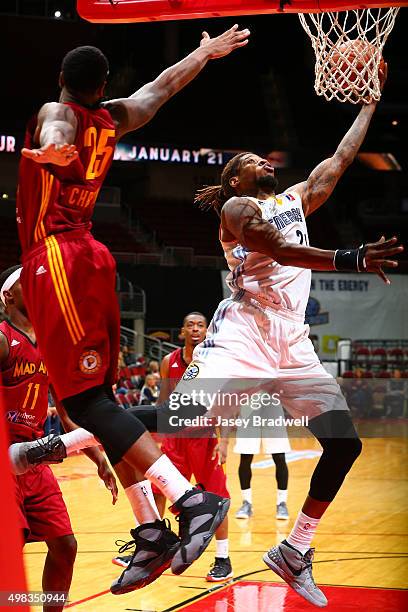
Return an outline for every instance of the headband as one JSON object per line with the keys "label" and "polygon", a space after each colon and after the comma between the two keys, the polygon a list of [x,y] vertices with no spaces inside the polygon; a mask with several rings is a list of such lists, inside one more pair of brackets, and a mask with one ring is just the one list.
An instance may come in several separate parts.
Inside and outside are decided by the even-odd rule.
{"label": "headband", "polygon": [[20,277],[22,269],[22,267],[20,267],[10,274],[10,275],[5,281],[0,289],[0,298],[5,307],[6,306],[5,297],[4,298],[4,293],[10,289]]}

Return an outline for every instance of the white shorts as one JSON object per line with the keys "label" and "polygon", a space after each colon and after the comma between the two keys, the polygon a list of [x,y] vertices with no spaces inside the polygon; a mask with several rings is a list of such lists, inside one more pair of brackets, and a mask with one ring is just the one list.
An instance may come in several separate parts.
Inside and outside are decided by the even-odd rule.
{"label": "white shorts", "polygon": [[[238,427],[235,434],[235,444],[232,452],[239,454],[257,454],[261,452],[265,454],[285,453],[292,451],[285,426],[275,427],[260,424],[257,428],[253,426],[249,428]],[[257,411],[257,415],[266,422],[265,419],[280,417],[285,417],[281,406],[277,406],[272,409],[268,408],[263,408]],[[241,418],[250,417],[253,412],[249,406],[243,406],[240,413]]]}
{"label": "white shorts", "polygon": [[236,440],[233,450],[234,453],[241,454],[249,454],[253,455],[261,453],[270,455],[274,454],[291,452],[291,447],[288,438],[265,438],[261,437],[257,438],[248,438],[239,437]]}
{"label": "white shorts", "polygon": [[349,410],[336,380],[323,367],[308,336],[310,327],[304,324],[302,315],[284,309],[262,306],[255,300],[246,295],[239,301],[235,298],[228,298],[220,303],[209,326],[206,339],[195,348],[192,361],[175,389],[177,393],[192,395],[192,391],[203,388],[213,390],[247,389],[251,394],[266,389],[270,393],[277,390],[282,405],[293,418],[307,417],[312,418],[331,410]]}

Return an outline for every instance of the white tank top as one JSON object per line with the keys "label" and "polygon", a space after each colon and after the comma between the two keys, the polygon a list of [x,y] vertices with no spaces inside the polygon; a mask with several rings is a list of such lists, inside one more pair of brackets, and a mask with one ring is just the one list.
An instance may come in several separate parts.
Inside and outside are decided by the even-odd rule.
{"label": "white tank top", "polygon": [[[234,295],[243,290],[262,301],[280,305],[288,310],[304,315],[310,292],[311,271],[303,268],[281,265],[270,257],[255,251],[251,251],[239,244],[238,241],[228,242],[221,242],[230,272],[227,277],[226,282]],[[281,232],[287,242],[308,245],[308,237],[307,228],[300,196],[295,192],[287,192],[264,200],[248,197],[252,201],[260,208],[263,219],[272,224]]]}

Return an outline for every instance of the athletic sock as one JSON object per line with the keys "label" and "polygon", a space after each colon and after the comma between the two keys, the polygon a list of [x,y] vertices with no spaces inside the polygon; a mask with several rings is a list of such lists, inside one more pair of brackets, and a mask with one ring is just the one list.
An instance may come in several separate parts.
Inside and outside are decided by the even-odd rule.
{"label": "athletic sock", "polygon": [[241,490],[241,492],[243,501],[247,501],[248,503],[252,504],[252,492],[251,488],[247,488],[249,489]]}
{"label": "athletic sock", "polygon": [[96,439],[94,435],[88,431],[82,428],[79,428],[69,432],[61,435],[60,437],[66,449],[68,455],[73,453],[84,448],[95,446],[99,446],[100,442]]}
{"label": "athletic sock", "polygon": [[278,505],[283,502],[287,503],[288,491],[286,490],[282,490],[278,489],[277,492],[277,505]]}
{"label": "athletic sock", "polygon": [[150,523],[161,518],[157,509],[150,482],[147,479],[125,488],[125,492],[129,500],[136,520],[138,524]]}
{"label": "athletic sock", "polygon": [[145,473],[145,477],[151,482],[173,503],[175,502],[183,496],[185,492],[194,488],[191,484],[179,471],[173,464],[166,455],[163,454],[155,461]]}
{"label": "athletic sock", "polygon": [[220,540],[216,539],[216,552],[215,557],[220,558],[228,558],[229,556],[229,542],[228,538],[226,539]]}
{"label": "athletic sock", "polygon": [[27,460],[25,453],[20,451],[24,447],[24,443],[14,443],[9,446],[8,451],[10,463],[10,466],[14,475],[20,475],[26,472],[30,467]]}
{"label": "athletic sock", "polygon": [[310,517],[300,511],[290,534],[286,539],[287,542],[303,554],[305,554],[309,549],[317,527],[320,521],[320,519]]}

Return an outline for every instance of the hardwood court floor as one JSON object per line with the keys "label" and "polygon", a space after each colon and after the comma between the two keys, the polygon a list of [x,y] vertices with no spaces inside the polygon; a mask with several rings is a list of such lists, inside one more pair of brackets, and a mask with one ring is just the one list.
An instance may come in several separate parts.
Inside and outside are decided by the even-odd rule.
{"label": "hardwood court floor", "polygon": [[[108,612],[131,610],[154,612],[177,610],[227,612],[268,612],[286,610],[311,610],[316,609],[294,594],[276,575],[266,568],[261,558],[265,550],[285,537],[307,492],[311,472],[318,459],[315,452],[305,454],[306,450],[319,451],[319,445],[312,439],[297,439],[292,444],[295,451],[289,464],[289,521],[275,521],[275,503],[276,487],[273,467],[264,467],[266,456],[255,456],[253,474],[254,516],[249,520],[239,521],[233,517],[240,504],[236,454],[230,453],[227,469],[232,500],[230,524],[230,545],[235,581],[224,587],[205,582],[204,577],[213,560],[214,543],[184,575],[177,577],[168,572],[153,584],[140,591],[115,597],[108,590],[111,583],[121,570],[110,562],[116,551],[115,538],[128,539],[132,516],[123,492],[115,508],[111,505],[109,495],[97,478],[93,464],[82,455],[68,459],[62,465],[54,467],[66,500],[79,547],[68,607],[81,612]],[[314,542],[316,548],[314,575],[330,600],[328,610],[333,611],[353,610],[391,612],[408,609],[407,591],[408,579],[408,448],[406,439],[365,439],[363,452],[338,496],[322,521]],[[30,589],[40,590],[45,548],[44,544],[30,544],[25,547],[25,561]]]}

